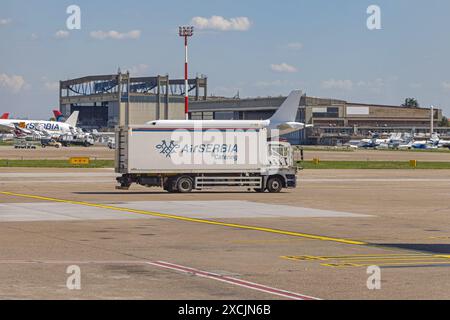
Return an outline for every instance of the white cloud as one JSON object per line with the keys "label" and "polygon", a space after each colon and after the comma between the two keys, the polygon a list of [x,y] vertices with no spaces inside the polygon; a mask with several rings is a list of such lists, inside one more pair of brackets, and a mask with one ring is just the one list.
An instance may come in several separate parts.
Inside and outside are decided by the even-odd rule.
{"label": "white cloud", "polygon": [[450,82],[445,81],[445,83],[444,81],[441,85],[444,90],[449,91],[450,91]]}
{"label": "white cloud", "polygon": [[141,31],[139,30],[134,30],[127,32],[122,33],[112,30],[110,31],[94,31],[89,34],[92,38],[101,40],[108,39],[120,40],[129,39],[139,39],[141,35]]}
{"label": "white cloud", "polygon": [[45,85],[46,89],[50,91],[55,91],[59,89],[59,82],[46,82]]}
{"label": "white cloud", "polygon": [[218,86],[212,90],[214,96],[235,96],[240,90],[240,88],[236,87]]}
{"label": "white cloud", "polygon": [[56,39],[65,39],[69,37],[70,35],[71,34],[67,31],[63,30],[60,30],[56,32],[54,36],[55,36]]}
{"label": "white cloud", "polygon": [[0,26],[5,26],[11,23],[12,21],[12,19],[7,18],[5,19],[0,19]]}
{"label": "white cloud", "polygon": [[138,75],[142,75],[146,73],[148,73],[150,66],[146,64],[137,64],[139,65],[132,66],[132,67],[128,69],[131,75],[134,76]]}
{"label": "white cloud", "polygon": [[254,86],[259,87],[266,87],[279,86],[283,86],[288,82],[286,81],[278,80],[274,80],[272,81],[259,81],[254,84]]}
{"label": "white cloud", "polygon": [[11,91],[11,92],[16,93],[20,92],[26,86],[26,82],[24,78],[22,76],[14,75],[0,74],[0,87],[2,87],[6,88]]}
{"label": "white cloud", "polygon": [[271,69],[276,72],[280,72],[293,73],[298,72],[298,69],[295,67],[286,63],[283,63],[279,64],[271,64]]}
{"label": "white cloud", "polygon": [[287,47],[290,49],[297,50],[301,50],[303,48],[303,44],[299,42],[292,42],[287,45]]}
{"label": "white cloud", "polygon": [[42,76],[44,77],[41,77],[42,83],[43,83],[46,90],[51,91],[55,91],[59,89],[59,82],[57,81],[53,81],[49,80],[46,76]]}
{"label": "white cloud", "polygon": [[57,91],[59,88],[59,83],[57,82],[47,82],[49,83],[45,83],[45,85],[47,89],[47,90],[52,91]]}
{"label": "white cloud", "polygon": [[[395,87],[395,83],[398,81],[398,77],[388,77],[386,78],[378,78],[370,80],[362,80],[356,81],[341,79],[331,79],[322,81],[321,86],[324,89],[330,89],[350,91],[352,90],[360,92],[375,94],[380,94],[386,91]],[[420,87],[420,85],[416,83],[416,87]]]}
{"label": "white cloud", "polygon": [[351,90],[353,87],[353,82],[350,80],[341,80],[329,79],[331,80],[326,80],[322,82],[322,88],[327,89],[334,89]]}
{"label": "white cloud", "polygon": [[283,88],[281,87],[287,88],[285,87],[292,88],[300,88],[305,86],[305,83],[302,81],[297,81],[283,80],[278,79],[274,80],[264,81],[259,81],[253,84],[254,87],[261,88],[272,88],[270,87],[277,88]]}
{"label": "white cloud", "polygon": [[374,80],[364,81],[358,81],[357,86],[363,89],[369,90],[370,92],[377,93],[381,93],[389,82],[391,84],[396,81],[396,78],[390,78],[386,79],[378,78]]}
{"label": "white cloud", "polygon": [[239,17],[227,19],[221,16],[213,16],[209,18],[201,17],[197,16],[192,19],[191,22],[195,27],[202,30],[205,29],[209,29],[223,31],[247,31],[251,25],[251,21],[246,17]]}
{"label": "white cloud", "polygon": [[380,88],[385,86],[385,80],[380,78],[378,78],[374,80],[364,81],[360,81],[356,84],[360,87],[366,87],[370,89],[376,88]]}

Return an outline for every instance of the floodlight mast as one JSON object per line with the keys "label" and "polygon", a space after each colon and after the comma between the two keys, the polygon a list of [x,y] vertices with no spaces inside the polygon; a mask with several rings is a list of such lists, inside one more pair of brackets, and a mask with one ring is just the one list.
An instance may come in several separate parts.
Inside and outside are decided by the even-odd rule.
{"label": "floodlight mast", "polygon": [[184,37],[185,43],[185,116],[187,121],[189,118],[189,100],[188,93],[189,89],[188,82],[188,37],[192,37],[193,36],[194,28],[193,26],[180,26],[179,29],[179,35],[180,37]]}
{"label": "floodlight mast", "polygon": [[430,117],[431,115],[430,124],[430,140],[433,136],[434,132],[434,107],[435,106],[431,105],[430,110]]}

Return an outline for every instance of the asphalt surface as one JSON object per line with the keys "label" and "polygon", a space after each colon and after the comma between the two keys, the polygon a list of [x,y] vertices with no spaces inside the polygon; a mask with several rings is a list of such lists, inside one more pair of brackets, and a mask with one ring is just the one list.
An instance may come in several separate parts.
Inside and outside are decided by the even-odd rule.
{"label": "asphalt surface", "polygon": [[[89,299],[286,299],[314,298],[327,299],[450,299],[450,229],[449,220],[450,170],[318,170],[304,171],[299,174],[300,187],[278,194],[262,194],[239,191],[217,192],[198,192],[186,195],[166,193],[158,189],[134,187],[128,191],[116,191],[113,171],[106,169],[101,170],[0,168],[0,298]],[[77,265],[81,272],[81,290],[69,290],[66,284],[68,278],[67,267]],[[371,264],[381,267],[381,290],[368,290],[368,268]]]}
{"label": "asphalt surface", "polygon": [[[407,161],[411,160],[426,161],[450,161],[450,152],[444,149],[440,152],[433,151],[431,152],[392,151],[382,150],[369,150],[360,149],[356,150],[344,151],[322,150],[304,150],[304,159],[309,161],[315,158],[318,158],[324,161]],[[34,150],[29,150],[15,149],[11,146],[0,146],[0,159],[21,160],[36,160],[40,159],[63,160],[73,157],[89,157],[100,160],[110,160],[114,159],[114,150],[109,149],[105,146],[83,147],[64,147],[59,149],[53,148],[38,148]],[[295,156],[300,161],[300,152],[296,152]]]}

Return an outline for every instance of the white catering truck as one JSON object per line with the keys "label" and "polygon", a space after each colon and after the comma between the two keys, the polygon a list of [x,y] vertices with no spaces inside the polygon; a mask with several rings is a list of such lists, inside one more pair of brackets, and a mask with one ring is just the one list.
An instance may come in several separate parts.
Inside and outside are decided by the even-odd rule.
{"label": "white catering truck", "polygon": [[133,183],[150,187],[160,187],[169,192],[187,193],[196,190],[224,187],[241,187],[258,192],[266,191],[273,193],[279,192],[284,188],[295,188],[297,168],[294,164],[291,144],[277,140],[279,135],[305,126],[302,124],[293,122],[297,113],[301,94],[297,92],[293,92],[270,120],[263,120],[156,120],[143,125],[121,126],[116,129],[116,153],[115,170],[122,175],[117,178],[119,184],[118,189],[128,189]]}

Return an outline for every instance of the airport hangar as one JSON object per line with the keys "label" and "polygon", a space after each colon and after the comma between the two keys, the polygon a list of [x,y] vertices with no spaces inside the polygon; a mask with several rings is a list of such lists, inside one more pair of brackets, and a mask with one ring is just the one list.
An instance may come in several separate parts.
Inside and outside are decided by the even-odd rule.
{"label": "airport hangar", "polygon": [[[113,75],[89,76],[60,82],[60,110],[66,118],[74,111],[79,111],[79,126],[88,129],[106,129],[127,123],[140,124],[157,119],[184,119],[184,79],[171,79],[167,76],[143,77],[132,77],[127,73],[120,73]],[[314,127],[287,135],[286,138],[293,144],[319,144],[334,145],[338,143],[345,143],[352,139],[367,137],[368,133],[412,132],[425,134],[430,132],[431,113],[429,108],[414,108],[408,107],[352,103],[341,100],[310,97],[304,95],[301,100],[296,121],[314,125]],[[286,97],[244,98],[246,99],[207,96],[208,89],[207,78],[203,76],[188,80],[190,99],[190,119],[251,120],[269,119]],[[444,136],[450,135],[450,128],[438,128],[438,123],[442,121],[442,110],[434,109],[434,130]]]}
{"label": "airport hangar", "polygon": [[[79,126],[86,129],[102,129],[113,128],[118,125],[131,124],[140,124],[157,119],[185,119],[184,100],[184,93],[185,79],[171,79],[167,76],[143,77],[132,77],[127,73],[117,73],[119,74],[89,76],[64,81],[60,81],[60,110],[66,118],[74,111],[79,111]],[[207,80],[204,76],[188,80],[189,92],[192,100],[206,99],[207,93]]]}

